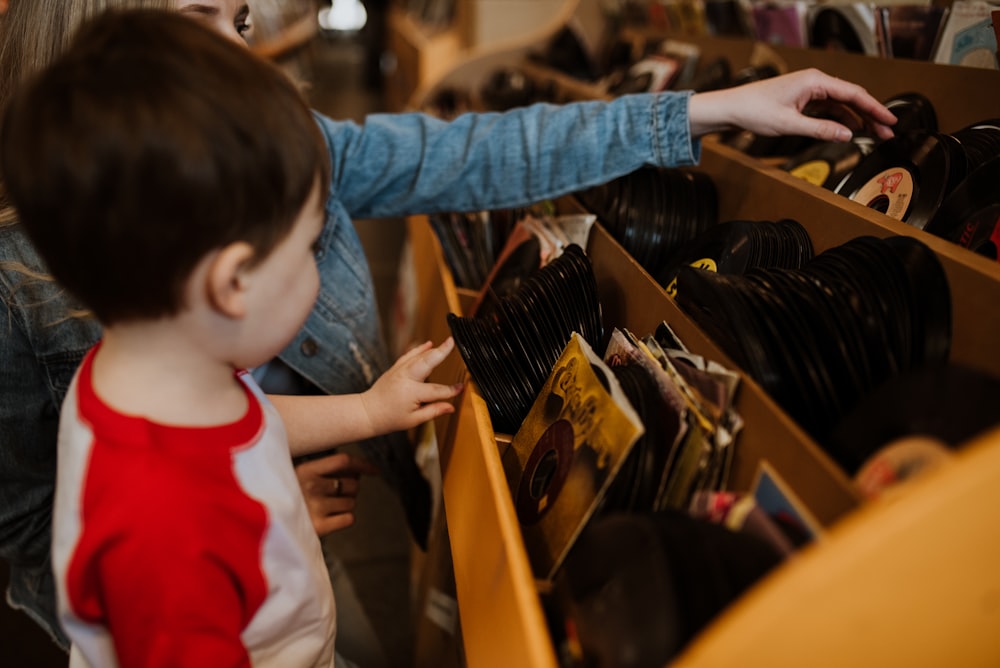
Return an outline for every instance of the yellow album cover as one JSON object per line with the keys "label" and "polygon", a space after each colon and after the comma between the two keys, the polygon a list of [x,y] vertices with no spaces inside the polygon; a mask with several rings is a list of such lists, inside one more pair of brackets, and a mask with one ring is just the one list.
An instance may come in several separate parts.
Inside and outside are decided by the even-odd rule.
{"label": "yellow album cover", "polygon": [[579,334],[573,333],[522,425],[515,435],[502,460],[533,573],[538,579],[552,579],[579,533],[585,526],[632,447],[644,432],[642,423],[626,397],[614,375]]}

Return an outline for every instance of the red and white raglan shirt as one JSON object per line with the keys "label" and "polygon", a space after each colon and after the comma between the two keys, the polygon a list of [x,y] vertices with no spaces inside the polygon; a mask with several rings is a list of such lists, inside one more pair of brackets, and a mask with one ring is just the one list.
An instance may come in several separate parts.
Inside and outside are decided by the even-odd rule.
{"label": "red and white raglan shirt", "polygon": [[96,346],[86,357],[69,390],[63,408],[59,435],[58,470],[53,530],[53,566],[56,575],[60,619],[73,644],[70,666],[272,666],[279,668],[334,665],[335,610],[330,578],[291,463],[284,427],[277,412],[247,373],[236,374],[246,389],[249,407],[244,417],[229,425],[201,428],[167,426],[115,412],[95,395],[92,384],[92,363]]}

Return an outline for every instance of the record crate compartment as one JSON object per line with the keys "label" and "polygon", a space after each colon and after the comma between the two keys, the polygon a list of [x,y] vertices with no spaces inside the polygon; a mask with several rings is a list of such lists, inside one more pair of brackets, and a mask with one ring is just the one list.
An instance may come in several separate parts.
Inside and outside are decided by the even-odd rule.
{"label": "record crate compartment", "polygon": [[[1000,575],[989,557],[1000,549],[1000,534],[993,526],[993,510],[1000,499],[1000,428],[963,447],[953,463],[865,504],[843,470],[744,373],[735,408],[746,422],[737,440],[731,488],[747,491],[759,460],[766,459],[828,530],[824,536],[767,577],[714,621],[671,665],[684,666],[755,665],[1000,665]],[[457,412],[438,425],[447,512],[465,651],[470,666],[557,666],[557,662],[527,559],[485,403],[470,382]],[[698,169],[711,175],[719,190],[719,220],[795,218],[809,231],[817,254],[861,235],[916,237],[934,251],[948,276],[953,308],[951,360],[1000,376],[1000,264],[827,191],[707,138]],[[953,131],[969,123],[1000,116],[1000,72],[781,48],[773,50],[793,69],[815,66],[866,86],[879,99],[909,90],[920,90],[934,102],[942,131]],[[622,326],[642,335],[665,319],[693,351],[736,368],[604,229],[595,225],[587,251],[594,267],[606,327]],[[444,315],[460,303],[438,243],[425,217],[408,221],[416,258],[421,258],[419,319],[435,341],[449,335]],[[463,368],[460,358],[437,377],[452,383]],[[717,48],[751,54],[757,47],[727,43]]]}

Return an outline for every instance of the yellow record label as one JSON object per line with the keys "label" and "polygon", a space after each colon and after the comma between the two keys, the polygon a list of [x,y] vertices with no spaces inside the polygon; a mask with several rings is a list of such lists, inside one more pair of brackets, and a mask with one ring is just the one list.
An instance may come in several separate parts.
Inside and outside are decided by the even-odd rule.
{"label": "yellow record label", "polygon": [[850,198],[864,205],[882,212],[898,220],[903,220],[914,194],[914,183],[913,178],[909,171],[903,168],[895,167],[883,171],[872,178]]}
{"label": "yellow record label", "polygon": [[[704,258],[691,263],[690,264],[691,267],[717,272],[717,264],[715,260],[711,258]],[[667,294],[674,299],[677,293],[677,281],[676,276],[669,284],[666,289]]]}
{"label": "yellow record label", "polygon": [[827,161],[821,160],[816,160],[803,163],[790,171],[789,173],[796,177],[818,186],[822,186],[830,175],[831,167]]}

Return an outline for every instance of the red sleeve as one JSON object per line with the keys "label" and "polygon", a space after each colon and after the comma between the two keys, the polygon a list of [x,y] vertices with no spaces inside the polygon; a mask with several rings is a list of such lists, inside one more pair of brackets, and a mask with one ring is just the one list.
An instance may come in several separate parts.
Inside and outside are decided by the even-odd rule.
{"label": "red sleeve", "polygon": [[95,564],[100,571],[94,581],[102,583],[100,594],[103,600],[104,623],[111,633],[120,666],[165,667],[209,666],[218,667],[250,666],[250,660],[241,638],[246,610],[237,575],[218,555],[190,550],[178,544],[179,537],[151,528],[140,532],[130,532],[129,536],[107,547]]}
{"label": "red sleeve", "polygon": [[268,585],[261,567],[261,548],[268,522],[264,507],[241,492],[232,476],[228,457],[191,447],[192,460],[181,458],[147,467],[115,468],[108,463],[116,456],[107,449],[94,450],[83,508],[83,528],[67,571],[67,589],[73,608],[82,620],[106,627],[112,636],[120,667],[250,666],[250,660],[241,635],[267,597]]}

